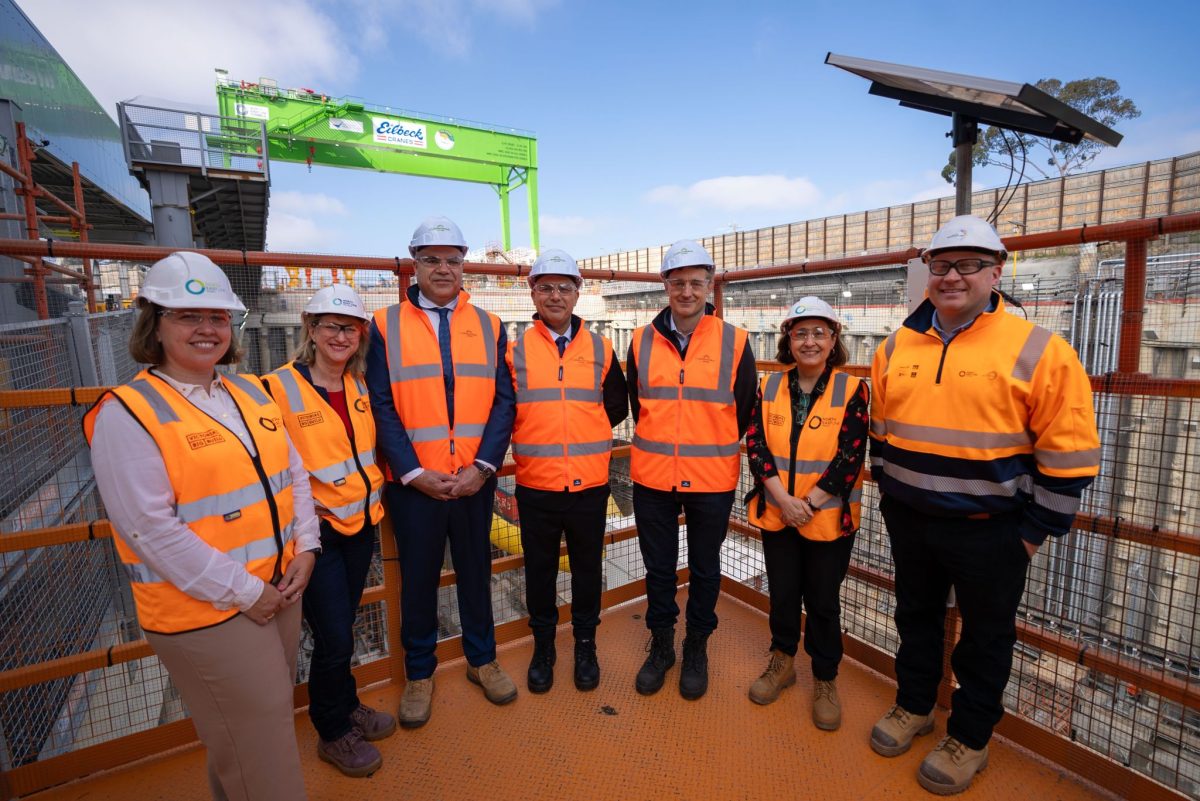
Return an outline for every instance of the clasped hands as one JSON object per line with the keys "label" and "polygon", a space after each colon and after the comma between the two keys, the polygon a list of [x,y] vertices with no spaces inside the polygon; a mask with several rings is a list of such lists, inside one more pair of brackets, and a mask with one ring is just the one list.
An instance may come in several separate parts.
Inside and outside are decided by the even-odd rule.
{"label": "clasped hands", "polygon": [[465,467],[456,474],[427,469],[409,482],[410,486],[437,500],[447,500],[472,496],[481,489],[486,479],[483,473],[472,464]]}

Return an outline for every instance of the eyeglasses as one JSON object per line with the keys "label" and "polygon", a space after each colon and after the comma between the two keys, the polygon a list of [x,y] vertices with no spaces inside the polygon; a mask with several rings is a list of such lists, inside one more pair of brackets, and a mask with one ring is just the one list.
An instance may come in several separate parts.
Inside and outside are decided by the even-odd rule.
{"label": "eyeglasses", "polygon": [[232,316],[227,312],[219,312],[205,313],[186,311],[179,311],[171,309],[164,309],[159,311],[160,316],[170,318],[180,325],[191,327],[198,327],[206,322],[214,328],[226,328],[231,326]]}
{"label": "eyeglasses", "polygon": [[418,257],[417,261],[426,266],[437,268],[438,265],[443,264],[453,269],[461,268],[464,263],[464,259],[460,257],[441,258],[433,256],[428,255]]}
{"label": "eyeglasses", "polygon": [[788,332],[788,336],[795,341],[802,341],[809,339],[815,342],[820,342],[825,340],[831,336],[831,331],[819,326],[811,329],[803,328],[796,328],[792,329]]}
{"label": "eyeglasses", "polygon": [[932,260],[928,262],[929,271],[934,276],[946,276],[952,267],[961,276],[972,275],[984,269],[996,266],[996,262],[977,258],[967,258],[955,261],[943,260]]}
{"label": "eyeglasses", "polygon": [[575,283],[558,283],[560,284],[541,283],[537,284],[533,287],[533,291],[540,295],[548,296],[556,292],[561,296],[567,296],[572,294],[577,291]]}
{"label": "eyeglasses", "polygon": [[320,322],[312,324],[314,328],[318,329],[331,338],[343,334],[349,337],[361,335],[361,328],[359,324],[354,324],[344,325],[331,322]]}
{"label": "eyeglasses", "polygon": [[680,292],[689,287],[693,291],[702,291],[709,286],[711,280],[699,279],[688,280],[680,279],[666,279],[665,283],[669,291]]}

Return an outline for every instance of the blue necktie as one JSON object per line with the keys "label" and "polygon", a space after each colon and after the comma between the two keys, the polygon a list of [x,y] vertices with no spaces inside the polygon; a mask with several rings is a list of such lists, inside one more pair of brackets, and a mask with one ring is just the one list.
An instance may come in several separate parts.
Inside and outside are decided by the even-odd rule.
{"label": "blue necktie", "polygon": [[560,358],[563,356],[566,347],[568,343],[567,337],[563,335],[559,335],[555,340]]}
{"label": "blue necktie", "polygon": [[454,385],[455,381],[451,348],[451,337],[449,319],[450,309],[442,308],[434,308],[439,316],[438,337],[440,354],[442,363],[444,388],[448,412],[448,425],[453,429],[454,421]]}

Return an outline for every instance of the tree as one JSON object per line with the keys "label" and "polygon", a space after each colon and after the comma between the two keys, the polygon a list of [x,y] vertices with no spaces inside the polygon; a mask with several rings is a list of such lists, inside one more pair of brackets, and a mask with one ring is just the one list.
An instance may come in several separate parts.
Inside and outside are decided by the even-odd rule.
{"label": "tree", "polygon": [[[1099,153],[1105,145],[1085,138],[1077,145],[1010,131],[1003,131],[993,125],[982,132],[973,150],[972,161],[975,166],[1008,166],[1010,157],[1020,160],[1022,144],[1029,157],[1028,165],[1044,178],[1061,177],[1083,170]],[[1064,84],[1058,79],[1042,79],[1035,84],[1036,88],[1111,128],[1120,121],[1139,117],[1141,112],[1133,101],[1120,95],[1120,86],[1117,81],[1102,77],[1075,80]],[[940,174],[949,184],[955,180],[955,153],[951,151],[948,162]],[[1040,150],[1048,155],[1043,165],[1038,157]]]}

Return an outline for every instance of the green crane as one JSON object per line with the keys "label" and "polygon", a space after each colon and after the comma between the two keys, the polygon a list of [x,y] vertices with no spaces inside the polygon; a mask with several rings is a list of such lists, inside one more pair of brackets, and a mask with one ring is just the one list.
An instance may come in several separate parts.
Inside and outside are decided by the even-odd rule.
{"label": "green crane", "polygon": [[335,98],[307,89],[279,89],[274,82],[263,78],[257,84],[229,79],[223,70],[218,70],[216,91],[221,116],[265,125],[269,158],[289,162],[351,168],[489,184],[499,196],[504,250],[511,248],[509,195],[522,185],[527,186],[531,247],[539,249],[537,190],[537,140],[531,132],[370,105],[350,98]]}

